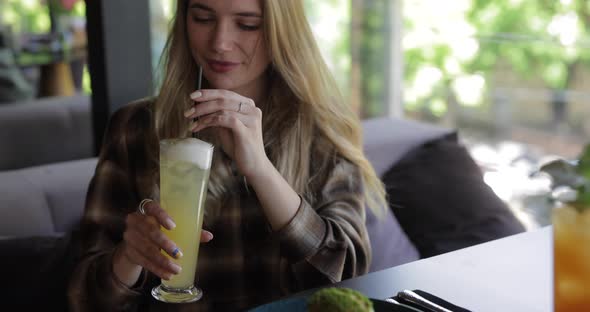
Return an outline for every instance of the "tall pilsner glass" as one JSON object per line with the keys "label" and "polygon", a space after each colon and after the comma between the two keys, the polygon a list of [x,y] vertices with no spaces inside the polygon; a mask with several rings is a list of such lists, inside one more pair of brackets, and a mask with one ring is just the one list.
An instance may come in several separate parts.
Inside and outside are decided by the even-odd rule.
{"label": "tall pilsner glass", "polygon": [[204,203],[206,198],[207,188],[213,153],[213,145],[194,138],[185,139],[169,139],[160,141],[160,195],[161,205],[175,222],[177,226],[172,230],[160,229],[183,251],[183,256],[179,259],[172,259],[165,251],[161,252],[182,267],[182,271],[167,281],[161,279],[161,284],[152,290],[152,296],[158,300],[171,303],[180,303],[198,301],[202,296],[202,290],[194,285],[203,218]]}

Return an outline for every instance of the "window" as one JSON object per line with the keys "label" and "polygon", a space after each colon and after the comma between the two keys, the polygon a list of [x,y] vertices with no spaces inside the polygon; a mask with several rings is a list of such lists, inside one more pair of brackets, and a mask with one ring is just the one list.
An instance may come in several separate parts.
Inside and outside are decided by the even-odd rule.
{"label": "window", "polygon": [[590,136],[590,113],[588,80],[590,73],[590,58],[588,30],[590,26],[590,7],[586,1],[576,0],[544,1],[501,0],[497,1],[461,0],[443,2],[432,0],[404,1],[404,35],[402,41],[405,65],[404,107],[407,117],[458,128],[471,149],[472,154],[484,169],[486,182],[517,211],[525,210],[531,212],[533,220],[523,220],[530,225],[535,222],[544,224],[549,223],[545,198],[549,181],[531,180],[529,176],[545,158],[555,156],[573,158],[579,154]]}
{"label": "window", "polygon": [[375,117],[388,114],[390,110],[391,99],[395,97],[396,86],[394,82],[396,77],[396,65],[401,63],[395,52],[396,29],[394,29],[396,13],[394,9],[398,7],[399,0],[348,0],[318,1],[306,0],[306,7],[310,22],[326,61],[333,72],[345,97],[356,112],[363,118]]}
{"label": "window", "polygon": [[[340,0],[322,1],[304,0],[309,20],[322,52],[346,99],[362,118],[400,114],[404,117],[458,129],[475,158],[485,171],[485,179],[499,196],[518,209],[526,209],[528,196],[547,192],[547,181],[533,181],[528,177],[546,157],[555,156],[570,158],[576,157],[590,136],[590,84],[590,3],[582,0],[543,1],[539,0],[500,0],[496,1],[468,0],[441,1],[437,0]],[[162,5],[163,21],[167,20],[170,0],[151,0]],[[156,26],[164,30],[164,22]]]}
{"label": "window", "polygon": [[[421,0],[404,1],[402,6],[396,1],[364,0],[308,1],[312,24],[326,57],[341,80],[341,86],[354,107],[356,101],[362,103],[359,112],[363,118],[387,114],[396,85],[394,72],[402,62],[396,60],[396,43],[403,52],[403,82],[396,86],[403,87],[403,111],[405,117],[459,129],[463,139],[485,172],[485,180],[499,196],[511,204],[517,214],[523,210],[533,211],[532,220],[522,220],[530,226],[549,223],[547,216],[534,215],[546,213],[547,206],[542,208],[549,181],[533,180],[529,176],[545,158],[553,156],[575,158],[590,136],[590,109],[589,100],[590,56],[588,30],[590,26],[590,5],[582,0],[538,1],[505,0],[501,1],[457,0],[453,1]],[[342,33],[334,30],[335,25],[346,34],[337,40],[325,34]],[[396,26],[392,19],[403,19],[402,36]],[[341,63],[346,65],[341,68],[336,67]],[[402,14],[395,14],[401,8]]]}
{"label": "window", "polygon": [[[175,13],[176,5],[177,0],[150,0],[151,37],[152,51],[152,63],[155,73],[159,63],[161,54],[166,42],[171,19]],[[158,79],[158,74],[153,76]]]}
{"label": "window", "polygon": [[[0,0],[0,36],[3,40],[0,45],[11,50],[15,55],[16,63],[22,70],[33,90],[39,84],[43,84],[44,77],[39,73],[39,66],[57,63],[59,53],[63,53],[70,62],[75,90],[90,93],[90,79],[85,63],[85,53],[87,42],[85,23],[85,2],[81,0]],[[61,95],[59,90],[52,90],[48,93],[34,91],[31,93],[42,96],[49,95]]]}

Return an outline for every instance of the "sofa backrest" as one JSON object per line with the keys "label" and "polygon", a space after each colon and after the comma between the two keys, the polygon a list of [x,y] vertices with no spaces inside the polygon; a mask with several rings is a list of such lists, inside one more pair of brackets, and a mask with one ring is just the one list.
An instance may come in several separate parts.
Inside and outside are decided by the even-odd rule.
{"label": "sofa backrest", "polygon": [[94,172],[97,160],[93,158],[53,164],[24,169],[0,172],[0,236],[8,237],[49,236],[63,233],[72,229],[79,220],[83,213],[85,198],[89,182]]}
{"label": "sofa backrest", "polygon": [[366,156],[373,166],[378,176],[381,176],[404,156],[409,151],[425,143],[445,136],[454,135],[453,130],[415,121],[403,119],[386,117],[378,118],[364,120],[362,124],[363,128],[363,148]]}
{"label": "sofa backrest", "polygon": [[[86,191],[96,165],[96,158],[43,165],[17,170],[0,171],[0,236],[18,236],[51,235],[69,231],[79,219],[83,212]],[[405,153],[420,144],[450,132],[448,130],[401,119],[379,118],[363,121],[364,137],[364,147],[366,155],[380,175],[395,164]],[[41,110],[40,115],[63,114],[60,122],[54,121],[48,123],[46,127],[55,124],[59,131],[84,132],[79,128],[86,128],[81,119],[85,100],[81,98],[62,105],[49,101],[46,106],[37,106]],[[67,158],[74,159],[76,155],[86,155],[90,153],[90,147],[84,139],[88,134],[80,133],[76,134],[62,134],[63,138],[68,137],[84,146],[78,148],[70,147],[62,147],[62,150],[47,156],[40,155],[35,157],[35,161],[53,158]],[[369,232],[375,242],[387,241],[377,237],[383,232],[382,227],[392,227],[393,221],[389,220],[387,224],[371,226]],[[60,145],[60,140],[55,133],[47,134],[49,142],[39,149],[39,153],[50,152],[53,146]],[[35,143],[27,153],[28,147],[17,148],[24,158],[20,164],[27,162],[27,155],[34,155]],[[36,131],[32,131],[26,135],[32,137]],[[50,112],[52,106],[59,112]],[[29,117],[14,113],[25,119]],[[369,222],[379,222],[371,218]],[[69,114],[81,114],[75,117]],[[69,149],[69,154],[63,149]]]}
{"label": "sofa backrest", "polygon": [[83,95],[77,95],[70,97],[59,97],[33,100],[33,101],[0,105],[0,170],[10,170],[51,163],[93,157],[93,149],[92,122],[89,96]]}

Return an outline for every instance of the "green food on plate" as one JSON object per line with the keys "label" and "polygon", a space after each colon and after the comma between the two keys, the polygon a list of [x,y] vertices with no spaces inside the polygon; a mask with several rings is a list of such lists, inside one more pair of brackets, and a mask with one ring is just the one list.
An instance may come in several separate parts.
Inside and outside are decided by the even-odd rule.
{"label": "green food on plate", "polygon": [[307,308],[309,312],[346,312],[350,311],[361,312],[373,312],[373,303],[366,296],[359,292],[348,288],[339,288],[333,287],[319,290],[309,297],[307,304]]}

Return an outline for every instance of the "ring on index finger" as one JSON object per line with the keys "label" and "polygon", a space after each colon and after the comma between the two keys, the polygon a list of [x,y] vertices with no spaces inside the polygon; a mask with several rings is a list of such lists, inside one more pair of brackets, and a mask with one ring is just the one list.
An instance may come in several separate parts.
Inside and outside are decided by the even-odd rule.
{"label": "ring on index finger", "polygon": [[146,198],[141,201],[138,207],[138,211],[143,215],[146,215],[145,209],[145,205],[148,203],[153,201],[152,199]]}

